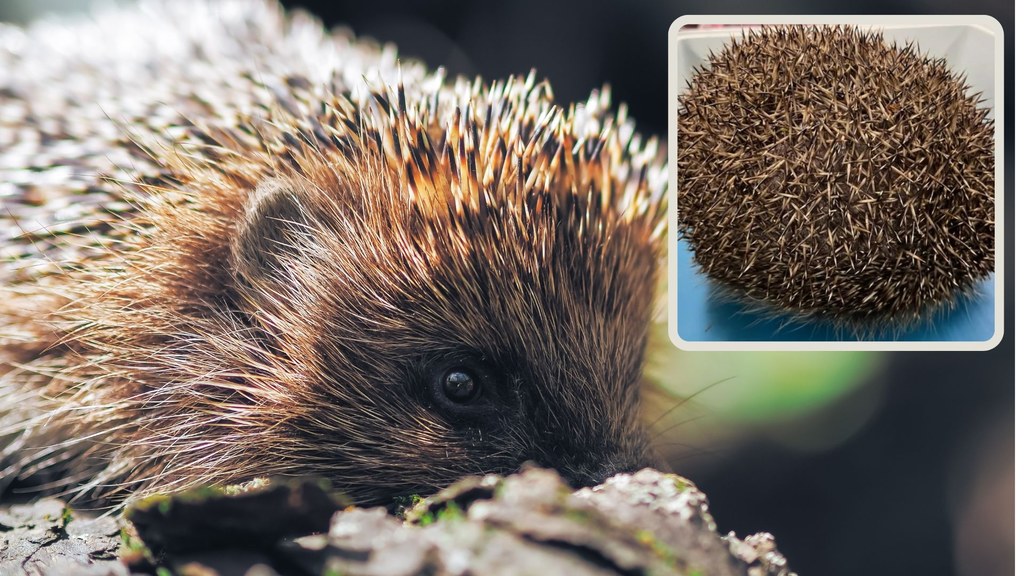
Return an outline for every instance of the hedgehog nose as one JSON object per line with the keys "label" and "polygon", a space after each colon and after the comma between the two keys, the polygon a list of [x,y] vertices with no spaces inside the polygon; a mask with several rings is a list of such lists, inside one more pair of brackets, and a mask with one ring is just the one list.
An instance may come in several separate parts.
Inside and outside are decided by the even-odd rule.
{"label": "hedgehog nose", "polygon": [[583,466],[579,467],[573,466],[560,470],[566,482],[574,488],[594,486],[617,474],[635,472],[646,467],[657,467],[655,462],[645,454],[642,458],[623,456],[615,456],[589,466]]}

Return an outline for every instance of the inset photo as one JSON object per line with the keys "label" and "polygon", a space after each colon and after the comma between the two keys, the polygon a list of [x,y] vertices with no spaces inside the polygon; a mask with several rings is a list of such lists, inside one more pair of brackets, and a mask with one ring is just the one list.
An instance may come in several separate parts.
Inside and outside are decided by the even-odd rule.
{"label": "inset photo", "polygon": [[669,336],[679,348],[691,350],[986,350],[997,345],[1003,334],[1003,170],[1002,165],[1003,33],[998,21],[986,16],[682,16],[669,30],[669,154],[674,168],[669,259]]}

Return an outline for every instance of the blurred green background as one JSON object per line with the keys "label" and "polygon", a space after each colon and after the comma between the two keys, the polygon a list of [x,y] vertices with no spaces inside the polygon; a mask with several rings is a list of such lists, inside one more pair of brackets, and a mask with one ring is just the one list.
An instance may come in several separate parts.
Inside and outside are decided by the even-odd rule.
{"label": "blurred green background", "polygon": [[[804,575],[916,575],[1003,576],[1013,570],[1013,322],[1009,322],[1001,346],[986,353],[685,353],[671,347],[665,323],[653,325],[648,413],[657,447],[676,471],[693,479],[711,498],[711,510],[723,531],[774,533],[794,569]],[[674,18],[687,13],[954,13],[964,9],[954,2],[792,1],[752,3],[721,1],[690,2],[566,1],[532,0],[498,4],[469,1],[401,1],[385,4],[349,1],[285,2],[306,7],[332,25],[346,23],[359,33],[397,44],[401,54],[456,72],[497,78],[534,69],[551,80],[556,96],[563,104],[586,97],[594,87],[610,83],[614,99],[628,104],[642,132],[665,137],[667,117],[667,31]],[[5,0],[0,3],[0,20],[26,22],[40,13],[82,12],[87,2],[68,0]],[[1006,314],[1013,318],[1013,224],[1012,161],[1007,163]],[[984,0],[967,5],[971,13],[993,14],[1004,26],[1007,47],[1013,47],[1013,3]],[[1007,118],[1005,157],[1012,158],[1012,119]],[[1007,58],[1006,86],[1012,86],[1012,56]]]}

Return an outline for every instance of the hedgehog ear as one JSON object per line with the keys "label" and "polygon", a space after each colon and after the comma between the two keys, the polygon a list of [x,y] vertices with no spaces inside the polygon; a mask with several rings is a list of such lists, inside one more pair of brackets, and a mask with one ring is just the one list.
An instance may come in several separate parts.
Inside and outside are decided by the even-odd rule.
{"label": "hedgehog ear", "polygon": [[248,198],[244,212],[231,246],[231,267],[237,279],[249,286],[280,276],[284,269],[284,262],[301,248],[304,236],[303,230],[310,222],[309,210],[303,199],[302,188],[295,183],[283,180],[273,180],[261,184]]}

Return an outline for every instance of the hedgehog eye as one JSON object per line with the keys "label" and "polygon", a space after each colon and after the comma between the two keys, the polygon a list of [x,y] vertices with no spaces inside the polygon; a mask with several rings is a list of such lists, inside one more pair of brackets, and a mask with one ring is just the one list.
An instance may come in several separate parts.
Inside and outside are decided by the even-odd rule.
{"label": "hedgehog eye", "polygon": [[460,356],[456,358],[443,358],[430,363],[428,375],[429,402],[434,409],[446,416],[458,420],[483,418],[492,413],[499,396],[494,375],[488,364],[474,357]]}
{"label": "hedgehog eye", "polygon": [[475,375],[467,369],[459,367],[446,372],[443,377],[442,387],[445,397],[451,401],[460,404],[464,404],[473,400],[479,395],[481,385]]}

